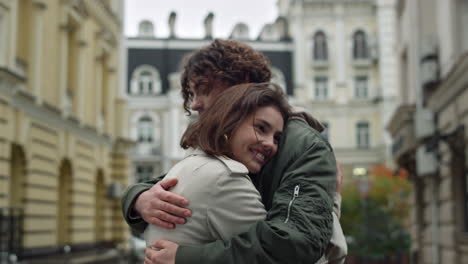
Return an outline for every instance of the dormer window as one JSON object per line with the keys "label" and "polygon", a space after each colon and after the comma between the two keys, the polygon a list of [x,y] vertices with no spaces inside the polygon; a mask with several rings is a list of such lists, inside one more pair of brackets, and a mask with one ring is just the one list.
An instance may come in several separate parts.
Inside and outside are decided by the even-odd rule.
{"label": "dormer window", "polygon": [[147,65],[140,66],[133,72],[130,85],[130,94],[135,95],[154,95],[161,94],[162,91],[160,75],[158,71],[154,66]]}

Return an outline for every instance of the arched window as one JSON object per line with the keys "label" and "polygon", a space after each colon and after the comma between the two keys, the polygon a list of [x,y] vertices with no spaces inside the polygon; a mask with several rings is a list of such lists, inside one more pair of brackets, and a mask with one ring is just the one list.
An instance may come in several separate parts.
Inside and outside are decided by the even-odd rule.
{"label": "arched window", "polygon": [[369,123],[366,121],[361,121],[356,124],[356,128],[357,146],[359,148],[369,148],[370,144],[370,138]]}
{"label": "arched window", "polygon": [[285,94],[287,90],[286,81],[283,72],[279,69],[275,67],[271,67],[271,68],[272,73],[271,82],[276,84],[280,86]]}
{"label": "arched window", "polygon": [[135,95],[156,95],[162,93],[161,80],[160,75],[158,71],[155,67],[148,65],[144,65],[137,67],[134,71],[132,75],[130,86],[130,94]]}
{"label": "arched window", "polygon": [[152,142],[153,140],[153,130],[154,130],[153,126],[153,122],[151,118],[147,116],[144,116],[139,119],[138,124],[138,141],[141,142]]}
{"label": "arched window", "polygon": [[313,40],[313,54],[314,60],[320,61],[324,61],[328,60],[327,40],[326,37],[325,33],[323,31],[319,31],[315,33]]}
{"label": "arched window", "polygon": [[365,32],[361,30],[358,30],[354,33],[353,38],[353,55],[354,59],[366,59],[369,57],[369,53],[367,43],[367,37]]}

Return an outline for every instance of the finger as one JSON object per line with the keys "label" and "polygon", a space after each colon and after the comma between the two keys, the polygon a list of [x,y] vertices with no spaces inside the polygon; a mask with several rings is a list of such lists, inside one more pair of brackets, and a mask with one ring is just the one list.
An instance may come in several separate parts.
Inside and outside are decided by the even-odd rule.
{"label": "finger", "polygon": [[152,245],[151,243],[151,246],[156,248],[163,249],[167,247],[171,242],[170,242],[166,240],[159,240],[155,241]]}
{"label": "finger", "polygon": [[175,224],[164,221],[161,220],[155,217],[151,217],[147,222],[152,225],[153,225],[166,229],[173,229],[175,228]]}
{"label": "finger", "polygon": [[[155,217],[163,221],[175,224],[185,224],[186,220],[185,218],[173,215],[164,211],[159,211],[155,212]],[[185,215],[185,212],[184,213]]]}
{"label": "finger", "polygon": [[144,263],[145,264],[154,264],[154,262],[152,262],[152,260],[145,256]]}
{"label": "finger", "polygon": [[153,260],[155,259],[155,251],[147,247],[145,250],[145,262],[143,263],[148,264],[146,263],[150,264],[155,263]]}
{"label": "finger", "polygon": [[178,183],[178,179],[176,178],[169,178],[171,179],[166,179],[159,182],[159,185],[163,187],[166,190],[168,190],[173,187]]}
{"label": "finger", "polygon": [[181,196],[165,190],[163,189],[161,189],[156,192],[156,196],[161,200],[166,201],[172,204],[177,205],[181,207],[185,207],[189,205],[189,204],[188,200]]}
{"label": "finger", "polygon": [[171,221],[170,214],[174,217],[190,217],[191,215],[191,210],[187,208],[180,207],[171,203],[172,202],[168,202],[161,200],[153,200],[152,203],[151,207],[156,209],[160,209],[156,212],[157,214],[160,210],[163,213],[169,214],[162,219],[166,221],[175,223],[179,223],[180,222]]}

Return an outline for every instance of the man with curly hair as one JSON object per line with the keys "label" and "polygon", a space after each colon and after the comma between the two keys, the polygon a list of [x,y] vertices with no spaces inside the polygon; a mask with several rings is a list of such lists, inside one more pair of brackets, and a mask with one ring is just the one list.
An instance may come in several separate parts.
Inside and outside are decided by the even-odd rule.
{"label": "man with curly hair", "polygon": [[[316,263],[343,263],[346,252],[346,244],[338,221],[339,215],[341,173],[337,172],[337,167],[332,148],[319,134],[323,129],[320,123],[305,112],[295,114],[287,123],[278,153],[274,159],[266,165],[261,173],[251,178],[259,191],[268,214],[266,219],[255,224],[246,232],[233,237],[226,243],[218,241],[197,247],[181,246],[165,240],[156,241],[152,246],[161,250],[146,249],[145,263]],[[184,108],[190,115],[190,110],[202,112],[214,102],[218,94],[236,84],[252,82],[260,83],[269,81],[271,77],[268,59],[261,53],[244,44],[230,40],[215,40],[209,45],[186,57],[181,78],[182,94],[184,101]],[[162,177],[152,181],[131,185],[122,199],[122,207],[125,219],[134,231],[143,232],[148,224],[171,229],[190,220],[191,212],[187,199],[167,191],[177,184],[177,179],[161,181]]]}

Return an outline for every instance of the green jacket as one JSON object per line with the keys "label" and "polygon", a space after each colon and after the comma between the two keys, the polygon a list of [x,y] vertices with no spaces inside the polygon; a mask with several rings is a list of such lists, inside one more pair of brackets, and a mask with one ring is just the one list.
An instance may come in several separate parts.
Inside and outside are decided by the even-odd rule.
{"label": "green jacket", "polygon": [[[229,242],[217,241],[197,247],[180,246],[177,251],[176,258],[176,263],[303,263],[315,263],[323,255],[332,234],[332,219],[333,196],[336,184],[336,164],[334,155],[331,147],[323,138],[320,133],[301,120],[291,119],[287,124],[279,152],[274,159],[267,164],[261,173],[253,179],[262,196],[263,202],[268,212],[267,218],[251,226],[249,230],[232,238]],[[132,185],[125,194],[122,200],[123,213],[128,223],[135,231],[143,232],[147,224],[140,218],[131,218],[129,212],[137,195],[149,188],[160,179],[149,182]]]}

